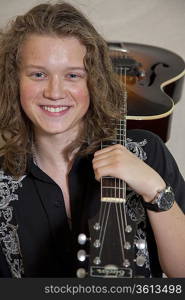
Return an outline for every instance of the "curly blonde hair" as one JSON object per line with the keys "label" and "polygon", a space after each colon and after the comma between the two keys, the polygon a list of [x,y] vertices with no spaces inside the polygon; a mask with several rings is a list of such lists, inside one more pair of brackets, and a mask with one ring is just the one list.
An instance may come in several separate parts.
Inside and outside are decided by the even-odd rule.
{"label": "curly blonde hair", "polygon": [[84,60],[85,67],[88,75],[87,83],[90,95],[90,106],[84,118],[84,126],[83,133],[70,145],[69,152],[80,146],[80,150],[77,154],[83,154],[93,153],[99,144],[101,140],[108,139],[115,134],[115,129],[112,120],[120,117],[119,110],[122,99],[122,90],[115,76],[109,54],[109,50],[106,43],[93,26],[81,12],[69,4],[64,2],[58,2],[54,4],[46,3],[38,5],[33,8],[25,14],[17,17],[13,20],[5,30],[0,32],[0,128],[3,145],[0,150],[0,156],[3,156],[3,168],[14,176],[21,176],[26,172],[27,160],[31,152],[34,135],[32,124],[25,114],[21,107],[19,93],[19,69],[21,58],[21,47],[26,38],[29,38],[30,34],[63,36],[73,36],[80,40],[87,50]]}

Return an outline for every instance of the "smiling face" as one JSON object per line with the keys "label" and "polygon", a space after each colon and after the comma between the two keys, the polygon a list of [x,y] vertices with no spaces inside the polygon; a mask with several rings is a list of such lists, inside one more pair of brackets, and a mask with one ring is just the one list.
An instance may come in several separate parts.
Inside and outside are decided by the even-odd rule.
{"label": "smiling face", "polygon": [[23,44],[21,51],[20,76],[20,99],[21,105],[28,118],[32,121],[34,128],[36,134],[66,134],[73,136],[78,132],[83,121],[82,120],[88,109],[89,105],[89,94],[87,86],[87,73],[86,73],[83,60],[86,53],[86,48],[74,37],[59,37],[47,36],[31,35]]}

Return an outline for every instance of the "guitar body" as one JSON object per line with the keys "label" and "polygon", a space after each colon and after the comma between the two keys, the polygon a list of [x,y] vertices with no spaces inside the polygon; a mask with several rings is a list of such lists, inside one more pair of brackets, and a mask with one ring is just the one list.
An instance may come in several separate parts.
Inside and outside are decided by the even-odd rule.
{"label": "guitar body", "polygon": [[182,58],[176,54],[168,50],[162,48],[146,45],[132,43],[108,42],[108,45],[110,49],[110,55],[113,60],[113,66],[114,64],[114,57],[115,53],[114,48],[119,49],[126,49],[127,52],[123,52],[122,58],[123,60],[123,64],[128,64],[132,71],[127,72],[127,90],[128,94],[127,105],[127,128],[132,129],[136,128],[149,130],[159,135],[165,143],[169,139],[172,115],[174,106],[179,100],[181,96],[185,72],[185,64]]}

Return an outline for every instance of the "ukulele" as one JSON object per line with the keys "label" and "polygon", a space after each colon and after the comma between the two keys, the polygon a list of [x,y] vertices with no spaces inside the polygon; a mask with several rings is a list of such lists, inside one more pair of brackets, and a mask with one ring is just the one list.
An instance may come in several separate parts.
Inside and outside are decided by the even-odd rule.
{"label": "ukulele", "polygon": [[174,106],[179,100],[181,96],[184,81],[185,69],[185,63],[181,57],[171,51],[161,48],[142,44],[113,42],[107,42],[110,50],[110,56],[114,66],[118,51],[120,49],[119,56],[123,66],[127,67],[127,89],[128,93],[127,106],[127,129],[144,129],[152,131],[161,137],[165,143],[167,142],[170,136],[170,132],[172,117]]}

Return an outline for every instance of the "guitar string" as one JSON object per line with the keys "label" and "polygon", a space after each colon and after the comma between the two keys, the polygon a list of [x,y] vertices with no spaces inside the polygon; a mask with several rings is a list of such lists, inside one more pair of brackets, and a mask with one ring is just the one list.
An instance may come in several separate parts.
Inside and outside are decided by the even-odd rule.
{"label": "guitar string", "polygon": [[[122,252],[123,262],[125,259],[125,254],[124,247],[126,240],[124,228],[124,224],[125,224],[123,216],[122,204],[121,201],[118,205],[119,207],[120,223],[121,223],[120,228],[121,233],[123,237],[122,240]],[[119,178],[119,190],[120,198],[123,198],[123,202],[125,198],[125,188],[123,180],[120,180]],[[121,121],[120,120],[120,130],[122,126]],[[122,144],[121,139],[121,134],[120,137],[120,144]],[[121,190],[121,188],[121,184],[123,184],[123,186]],[[125,205],[123,205],[123,209],[125,209]],[[122,194],[121,193],[122,190]]]}
{"label": "guitar string", "polygon": [[[121,230],[122,223],[120,217],[120,215],[118,211],[118,207],[119,203],[115,203],[114,206],[115,206],[118,231],[120,243],[121,249],[122,258],[123,262],[125,258],[124,247],[124,243]],[[121,180],[117,178],[114,178],[115,186],[114,197],[117,198],[121,199],[121,191],[120,186]],[[116,143],[120,143],[121,133],[121,129],[120,125],[121,123],[119,119],[119,123],[117,120],[116,123],[116,131],[117,129],[116,136]],[[120,68],[116,68],[116,73],[118,73],[120,78]]]}
{"label": "guitar string", "polygon": [[[126,184],[124,180],[119,179],[119,198],[123,198],[123,202],[119,202],[118,204],[119,208],[119,215],[117,211],[117,213],[119,222],[119,231],[121,242],[121,246],[123,262],[124,262],[125,258],[125,253],[124,246],[126,242],[126,237],[124,228],[126,225],[127,221],[124,217],[123,219],[123,213],[124,211],[124,216],[126,216],[125,211],[126,190]],[[126,68],[124,68],[124,78],[123,93],[124,91],[123,98],[123,125],[122,123],[122,119],[119,120],[119,133],[118,135],[119,139],[119,143],[125,146],[126,138],[126,125],[125,121],[126,117],[126,104],[127,98],[125,93],[126,89]],[[123,68],[121,67],[119,67],[121,78],[123,77]],[[122,194],[121,192],[122,190]],[[119,219],[120,217],[120,221]]]}
{"label": "guitar string", "polygon": [[[110,212],[110,205],[111,203],[101,201],[100,208],[99,220],[98,222],[100,226],[99,236],[98,237],[98,241],[100,242],[100,246],[98,254],[99,259],[101,260],[101,255],[104,243],[106,230],[107,230],[108,220]],[[101,200],[103,196],[103,178],[101,178]],[[103,143],[101,143],[101,150],[103,147]],[[108,210],[107,214],[106,215],[106,210]]]}
{"label": "guitar string", "polygon": [[[107,217],[104,216],[107,216],[109,214],[107,212],[107,215],[106,214],[107,206],[107,202],[103,202],[101,201],[100,206],[100,210],[98,223],[100,227],[99,233],[98,240],[100,243],[100,247],[101,245],[98,256],[100,257],[101,256],[100,252],[102,252],[102,245],[103,247],[102,240],[103,240],[102,236],[106,235],[104,233],[105,226],[104,228],[104,222],[106,225],[107,221]],[[102,200],[103,194],[103,178],[101,178],[101,198]],[[101,147],[102,149],[102,145],[101,143]]]}
{"label": "guitar string", "polygon": [[[100,226],[101,228],[99,236],[99,240],[101,243],[101,247],[102,245],[102,240],[104,239],[101,237],[105,235],[105,231],[106,227],[104,224],[107,224],[107,220],[109,213],[109,207],[107,202],[103,202],[101,203],[103,214],[103,218],[102,216]],[[106,214],[107,209],[108,211]]]}
{"label": "guitar string", "polygon": [[102,227],[104,228],[101,239],[100,240],[100,248],[98,257],[101,259],[101,256],[104,243],[105,239],[106,230],[107,230],[108,221],[110,213],[110,209],[112,204],[111,202],[108,202],[104,203],[104,205],[106,209],[108,205],[108,210],[105,221],[104,220],[105,224],[104,227],[102,223]]}
{"label": "guitar string", "polygon": [[[126,124],[127,106],[127,88],[126,75],[127,75],[126,71],[127,71],[125,67],[124,80],[124,86],[123,93],[124,91],[123,99],[124,97],[123,114],[124,117],[123,122],[123,144],[126,148]],[[123,213],[124,211],[125,228],[126,229],[128,225],[128,221],[127,218],[128,216],[126,212],[126,201],[121,205],[120,204],[120,209]],[[126,183],[127,182],[123,181],[123,198],[126,200]],[[123,227],[123,231],[125,234],[125,231]],[[124,206],[122,208],[121,210],[121,206]],[[121,215],[123,216],[122,213]],[[128,247],[127,249],[129,249]]]}

